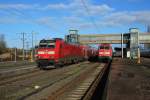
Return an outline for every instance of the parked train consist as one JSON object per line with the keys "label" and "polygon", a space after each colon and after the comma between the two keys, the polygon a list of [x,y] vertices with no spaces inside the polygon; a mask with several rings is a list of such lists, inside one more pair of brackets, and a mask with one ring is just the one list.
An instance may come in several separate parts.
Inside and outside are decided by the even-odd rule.
{"label": "parked train consist", "polygon": [[100,44],[99,47],[98,52],[99,50],[99,54],[98,57],[99,61],[105,61],[112,60],[113,51],[112,48],[111,44]]}
{"label": "parked train consist", "polygon": [[54,39],[48,40],[44,40],[44,39],[40,41],[38,49],[35,51],[37,52],[36,57],[36,62],[39,68],[43,68],[54,67],[54,68],[62,66],[66,64],[76,63],[82,61],[86,59],[90,59],[94,57],[95,56],[97,51],[93,51],[95,50],[93,49],[88,46],[81,45],[77,44],[73,44],[65,42],[63,39],[56,38]]}

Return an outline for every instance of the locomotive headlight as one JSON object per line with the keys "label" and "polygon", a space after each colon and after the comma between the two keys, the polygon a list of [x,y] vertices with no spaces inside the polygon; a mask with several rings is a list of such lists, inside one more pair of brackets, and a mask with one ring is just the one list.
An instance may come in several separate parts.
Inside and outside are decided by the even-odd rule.
{"label": "locomotive headlight", "polygon": [[99,54],[103,54],[103,52],[99,52]]}
{"label": "locomotive headlight", "polygon": [[110,52],[105,52],[105,54],[110,54]]}
{"label": "locomotive headlight", "polygon": [[55,54],[55,51],[49,51],[48,54]]}
{"label": "locomotive headlight", "polygon": [[44,54],[44,52],[42,51],[38,51],[38,54]]}

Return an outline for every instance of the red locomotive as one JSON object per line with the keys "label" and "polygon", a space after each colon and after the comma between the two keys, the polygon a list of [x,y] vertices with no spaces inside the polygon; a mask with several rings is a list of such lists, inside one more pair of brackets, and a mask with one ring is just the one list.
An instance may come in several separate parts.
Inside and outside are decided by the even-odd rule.
{"label": "red locomotive", "polygon": [[40,41],[38,49],[36,50],[37,54],[36,56],[36,60],[38,67],[42,68],[53,67],[58,67],[62,66],[66,64],[76,63],[92,57],[93,56],[91,55],[96,56],[92,54],[96,54],[97,53],[93,53],[96,51],[92,51],[92,49],[87,46],[80,45],[78,44],[74,44],[68,43],[61,39],[57,38],[54,39],[48,40],[42,40]]}
{"label": "red locomotive", "polygon": [[100,44],[99,46],[99,50],[98,48],[99,53],[98,57],[99,61],[105,61],[112,60],[112,54],[113,52],[111,44]]}

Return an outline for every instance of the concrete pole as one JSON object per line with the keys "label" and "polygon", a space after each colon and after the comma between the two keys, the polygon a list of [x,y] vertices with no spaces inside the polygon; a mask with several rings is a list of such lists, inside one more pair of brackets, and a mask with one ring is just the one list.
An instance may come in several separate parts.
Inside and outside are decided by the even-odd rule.
{"label": "concrete pole", "polygon": [[23,40],[23,62],[24,60],[25,52],[24,51],[24,47],[25,37],[25,33],[22,33],[23,37],[22,40],[23,38],[22,42]]}
{"label": "concrete pole", "polygon": [[24,62],[25,52],[24,50],[25,46],[25,34],[27,33],[21,32],[23,33],[18,33],[22,35],[22,39],[21,37],[22,43],[22,47],[23,45],[22,50],[22,57],[23,55],[22,59]]}
{"label": "concrete pole", "polygon": [[123,33],[121,33],[121,43],[122,53],[122,60],[124,56],[123,55],[124,54],[123,49]]}
{"label": "concrete pole", "polygon": [[29,42],[26,42],[26,59],[28,59],[28,52],[29,46]]}
{"label": "concrete pole", "polygon": [[17,50],[16,49],[18,48],[15,48],[15,54],[14,52],[15,56],[14,62],[15,61],[16,63],[17,57]]}
{"label": "concrete pole", "polygon": [[31,57],[31,62],[33,62],[34,58],[34,32],[32,31],[31,35],[32,33],[32,44]]}
{"label": "concrete pole", "polygon": [[140,53],[139,40],[139,30],[138,32],[138,38],[137,36],[138,40],[138,59],[137,63],[140,64],[141,63],[140,58]]}
{"label": "concrete pole", "polygon": [[13,61],[13,48],[11,48],[10,53],[11,51],[10,55],[11,59],[10,57],[11,61]]}
{"label": "concrete pole", "polygon": [[33,59],[34,49],[34,47],[33,40],[34,42],[33,38],[34,40],[33,36],[34,38],[34,33],[32,31],[32,63],[33,61],[34,57]]}

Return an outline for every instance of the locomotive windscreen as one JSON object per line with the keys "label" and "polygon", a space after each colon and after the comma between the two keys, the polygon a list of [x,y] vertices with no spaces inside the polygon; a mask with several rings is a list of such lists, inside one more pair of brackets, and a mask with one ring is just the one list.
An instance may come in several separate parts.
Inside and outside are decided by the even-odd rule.
{"label": "locomotive windscreen", "polygon": [[105,49],[108,50],[111,48],[109,46],[105,46]]}
{"label": "locomotive windscreen", "polygon": [[104,49],[109,50],[110,48],[110,46],[100,46],[99,49]]}
{"label": "locomotive windscreen", "polygon": [[39,44],[39,48],[55,48],[55,40],[41,40]]}

